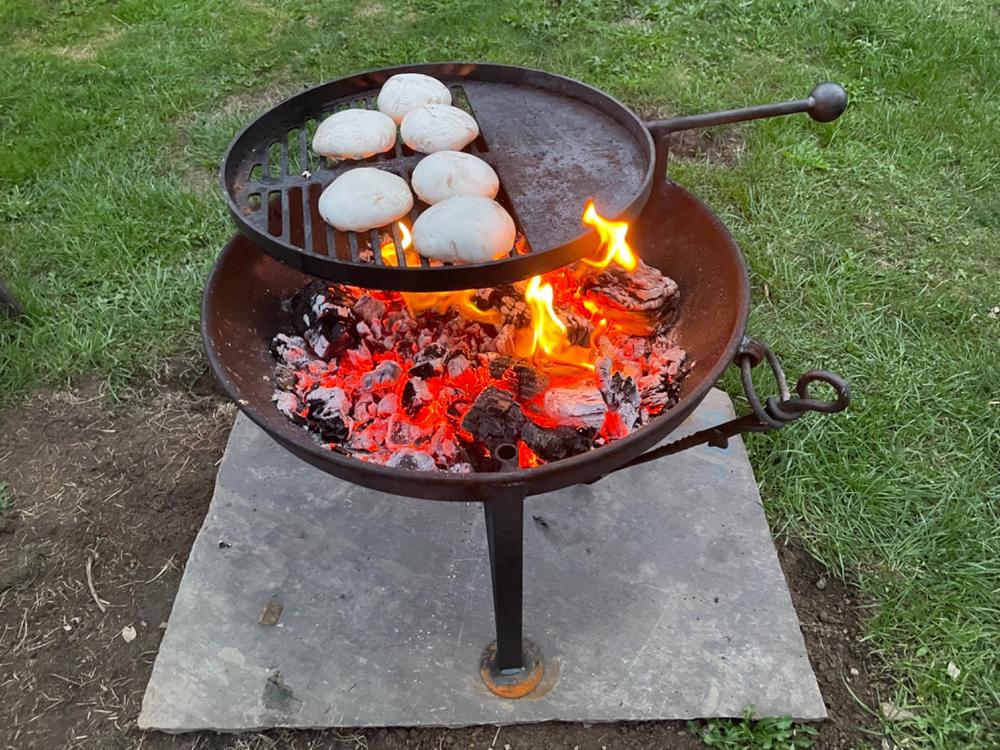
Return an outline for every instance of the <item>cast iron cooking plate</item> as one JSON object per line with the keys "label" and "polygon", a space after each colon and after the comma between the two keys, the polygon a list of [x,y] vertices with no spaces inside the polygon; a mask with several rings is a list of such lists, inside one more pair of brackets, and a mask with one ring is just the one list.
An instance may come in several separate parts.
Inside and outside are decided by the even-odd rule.
{"label": "cast iron cooking plate", "polygon": [[[483,287],[513,281],[558,268],[597,249],[597,237],[580,222],[586,201],[593,198],[601,215],[631,220],[640,211],[650,192],[654,163],[654,139],[641,120],[617,100],[586,84],[546,72],[505,65],[473,63],[432,63],[375,70],[326,83],[286,99],[259,117],[235,137],[222,161],[221,181],[227,204],[239,230],[269,254],[308,274],[371,288],[426,291]],[[378,247],[381,235],[392,233],[391,225],[362,235],[338,232],[321,220],[317,206],[319,195],[340,173],[358,166],[374,166],[408,178],[421,157],[398,140],[395,150],[363,160],[332,163],[311,153],[311,139],[317,122],[334,112],[351,107],[376,109],[375,100],[384,80],[399,72],[421,72],[438,78],[452,89],[454,104],[470,111],[478,122],[482,135],[465,150],[489,162],[500,178],[501,192],[497,199],[509,210],[526,242],[521,245],[525,252],[496,261],[458,266],[421,260],[421,266],[386,266],[377,251],[369,261],[360,253],[368,243]],[[419,201],[408,220],[410,224],[424,207]]]}
{"label": "cast iron cooking plate", "polygon": [[212,370],[241,410],[288,450],[314,466],[356,484],[391,493],[430,499],[464,501],[487,498],[500,485],[522,485],[529,496],[596,479],[629,461],[662,440],[694,410],[733,359],[743,334],[749,308],[749,282],[744,258],[722,222],[705,205],[686,190],[667,179],[656,188],[629,236],[640,257],[676,280],[683,298],[674,336],[696,364],[682,383],[681,399],[676,406],[627,437],[586,453],[531,469],[491,473],[452,474],[445,472],[419,472],[363,462],[325,449],[310,434],[281,415],[272,402],[274,361],[268,351],[273,334],[290,328],[287,312],[281,310],[281,303],[311,279],[260,251],[249,239],[238,235],[231,239],[219,257],[205,287],[202,311],[202,335]]}

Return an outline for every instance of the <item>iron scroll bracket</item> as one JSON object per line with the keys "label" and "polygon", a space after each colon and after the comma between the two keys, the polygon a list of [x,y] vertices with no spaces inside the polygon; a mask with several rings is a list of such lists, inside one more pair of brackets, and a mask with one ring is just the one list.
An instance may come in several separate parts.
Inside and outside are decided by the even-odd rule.
{"label": "iron scroll bracket", "polygon": [[[797,380],[794,396],[790,391],[786,377],[778,357],[766,343],[744,336],[733,362],[740,368],[743,388],[751,409],[750,413],[650,450],[619,468],[624,468],[649,462],[703,444],[719,448],[727,448],[729,439],[745,432],[765,432],[780,429],[809,412],[829,414],[843,412],[851,402],[850,386],[842,376],[827,370],[809,370]],[[778,388],[779,396],[769,396],[762,402],[756,392],[752,377],[752,370],[763,361],[768,363]],[[836,397],[832,400],[816,398],[810,394],[810,385],[816,382],[826,383],[835,390]]]}

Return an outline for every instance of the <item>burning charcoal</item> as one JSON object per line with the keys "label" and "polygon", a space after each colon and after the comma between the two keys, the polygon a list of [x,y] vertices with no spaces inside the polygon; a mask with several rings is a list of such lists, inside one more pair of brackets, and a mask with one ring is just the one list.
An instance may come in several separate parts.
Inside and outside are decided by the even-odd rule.
{"label": "burning charcoal", "polygon": [[403,447],[412,446],[426,440],[430,435],[430,431],[419,426],[409,421],[403,416],[397,413],[389,417],[386,440],[389,445],[396,447]]}
{"label": "burning charcoal", "polygon": [[640,261],[632,273],[616,267],[609,267],[600,274],[584,279],[582,286],[587,295],[600,305],[629,312],[643,312],[648,316],[654,329],[662,329],[671,325],[676,317],[679,297],[677,284],[658,270]]}
{"label": "burning charcoal", "polygon": [[286,391],[276,390],[272,396],[272,400],[281,413],[295,424],[300,425],[305,424],[306,420],[303,415],[305,408],[295,394]]}
{"label": "burning charcoal", "polygon": [[363,294],[353,306],[353,311],[356,317],[363,321],[370,326],[376,321],[380,321],[386,310],[385,304],[381,301],[367,294]]}
{"label": "burning charcoal", "polygon": [[593,330],[593,325],[585,318],[570,310],[562,310],[560,313],[563,321],[567,328],[566,334],[567,338],[571,344],[585,348],[590,346]]}
{"label": "burning charcoal", "polygon": [[389,392],[382,397],[377,406],[377,416],[389,416],[399,411],[400,406],[399,402],[399,398],[397,394],[393,392]]}
{"label": "burning charcoal", "polygon": [[489,370],[490,377],[494,379],[498,379],[502,377],[506,371],[512,367],[518,361],[512,357],[504,355],[499,355],[492,358],[489,358],[487,362]]}
{"label": "burning charcoal", "polygon": [[447,351],[445,347],[438,343],[432,343],[424,346],[414,359],[414,366],[409,370],[409,374],[423,379],[427,379],[441,374],[444,368],[443,359]]}
{"label": "burning charcoal", "polygon": [[321,387],[313,390],[307,395],[306,400],[309,408],[308,417],[309,422],[319,433],[325,441],[340,443],[345,441],[350,433],[351,421],[348,415],[351,408],[350,399],[341,388],[331,388]]}
{"label": "burning charcoal", "polygon": [[509,295],[505,295],[500,298],[499,308],[501,313],[504,326],[509,325],[515,328],[522,328],[528,326],[531,322],[531,314],[529,306],[525,303],[523,296],[519,293]]}
{"label": "burning charcoal", "polygon": [[355,422],[365,422],[373,416],[374,410],[374,400],[371,393],[363,393],[357,399],[353,407],[352,417]]}
{"label": "burning charcoal", "polygon": [[457,378],[469,368],[471,364],[467,358],[462,353],[449,359],[447,363],[447,371],[450,378]]}
{"label": "burning charcoal", "polygon": [[509,357],[515,355],[517,348],[516,343],[517,333],[517,329],[512,325],[504,325],[499,329],[490,346],[500,355]]}
{"label": "burning charcoal", "polygon": [[455,458],[458,452],[458,447],[449,428],[443,426],[438,428],[432,437],[428,449],[431,455],[438,461],[446,465],[451,463]]}
{"label": "burning charcoal", "polygon": [[578,429],[568,426],[558,426],[552,429],[542,428],[529,420],[524,427],[521,438],[539,457],[547,461],[558,460],[589,451],[594,445],[594,430],[585,428]]}
{"label": "burning charcoal", "polygon": [[272,339],[271,352],[273,356],[289,366],[295,368],[303,367],[314,359],[307,342],[303,338],[279,333]]}
{"label": "burning charcoal", "polygon": [[291,300],[293,319],[298,332],[303,333],[308,329],[315,327],[320,321],[335,320],[346,320],[352,317],[351,310],[354,300],[344,287],[335,284],[331,285],[319,280],[315,280],[299,291]]}
{"label": "burning charcoal", "polygon": [[441,359],[428,360],[416,365],[409,370],[407,374],[423,379],[428,379],[440,375],[443,371],[443,364]]}
{"label": "burning charcoal", "polygon": [[357,343],[357,335],[353,325],[347,325],[344,320],[334,319],[326,319],[305,331],[304,337],[316,355],[325,361],[329,361]]}
{"label": "burning charcoal", "polygon": [[384,446],[388,430],[388,426],[386,422],[381,420],[375,420],[362,429],[352,431],[349,441],[349,445],[353,450],[371,453],[377,452]]}
{"label": "burning charcoal", "polygon": [[437,466],[433,458],[427,454],[423,452],[409,448],[401,448],[393,453],[386,462],[387,467],[399,468],[418,471],[432,471],[437,470]]}
{"label": "burning charcoal", "polygon": [[602,395],[608,408],[618,414],[628,433],[640,425],[641,396],[635,382],[631,377],[626,377],[618,372],[611,373],[612,361],[606,357],[597,362],[596,373]]}
{"label": "burning charcoal", "polygon": [[607,408],[601,392],[595,385],[588,383],[581,383],[577,385],[553,388],[546,391],[543,399],[545,413],[557,422],[574,426],[586,426],[597,430],[603,425]]}
{"label": "burning charcoal", "polygon": [[522,401],[529,401],[545,391],[549,383],[549,378],[541,372],[522,362],[514,365],[504,373],[504,379],[510,382],[515,386],[517,398]]}
{"label": "burning charcoal", "polygon": [[510,393],[491,385],[482,391],[469,409],[461,423],[462,428],[473,435],[477,440],[488,446],[494,446],[504,443],[516,443],[525,422],[525,417],[520,407]]}
{"label": "burning charcoal", "polygon": [[405,412],[411,416],[417,413],[419,409],[432,401],[433,397],[427,384],[420,377],[413,377],[405,384],[402,394],[402,402]]}
{"label": "burning charcoal", "polygon": [[370,391],[383,388],[390,386],[396,382],[402,377],[403,371],[400,365],[396,362],[392,360],[384,360],[373,370],[365,374],[362,378],[361,388],[365,391]]}
{"label": "burning charcoal", "polygon": [[279,364],[275,366],[274,376],[275,384],[280,389],[286,391],[291,391],[296,387],[297,381],[297,376],[296,371],[293,367],[283,364]]}

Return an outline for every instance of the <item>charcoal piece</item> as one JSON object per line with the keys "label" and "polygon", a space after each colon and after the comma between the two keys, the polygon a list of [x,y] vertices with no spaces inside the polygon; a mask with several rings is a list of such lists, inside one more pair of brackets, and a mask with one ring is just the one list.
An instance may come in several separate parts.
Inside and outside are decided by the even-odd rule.
{"label": "charcoal piece", "polygon": [[641,261],[632,272],[616,267],[609,267],[599,274],[585,278],[581,284],[587,295],[599,304],[627,311],[645,313],[655,328],[664,329],[673,323],[677,315],[679,296],[677,283],[657,270]]}
{"label": "charcoal piece", "polygon": [[442,359],[438,358],[439,359],[425,360],[411,367],[408,374],[425,380],[442,374],[444,368]]}
{"label": "charcoal piece", "polygon": [[482,391],[467,412],[461,423],[462,428],[473,435],[480,442],[490,447],[505,443],[515,444],[525,423],[525,417],[520,407],[509,392],[491,385]]}
{"label": "charcoal piece", "polygon": [[510,367],[504,374],[504,380],[514,385],[517,398],[522,401],[529,401],[545,391],[550,382],[547,376],[524,362],[519,362]]}
{"label": "charcoal piece", "polygon": [[292,336],[279,333],[272,340],[270,349],[272,356],[291,367],[296,368],[302,367],[313,361],[314,357],[306,340],[298,336]]}
{"label": "charcoal piece", "polygon": [[568,426],[558,426],[551,429],[540,427],[529,420],[524,426],[520,438],[542,459],[548,461],[555,461],[585,452],[594,447],[594,440],[595,430],[586,428],[575,428]]}
{"label": "charcoal piece", "polygon": [[492,347],[496,352],[502,356],[511,357],[516,354],[517,329],[512,325],[508,324],[502,326],[498,331],[492,342]]}
{"label": "charcoal piece", "polygon": [[402,394],[402,402],[404,409],[408,415],[413,416],[424,406],[432,401],[433,397],[427,384],[420,377],[412,377],[405,385]]}
{"label": "charcoal piece", "polygon": [[397,382],[402,377],[403,371],[401,366],[396,362],[392,360],[385,360],[380,363],[371,371],[363,375],[361,384],[362,390],[367,391],[386,388]]}
{"label": "charcoal piece", "polygon": [[398,447],[411,447],[426,440],[431,434],[430,430],[419,426],[407,420],[405,416],[398,413],[393,415],[388,419],[387,441],[390,445]]}
{"label": "charcoal piece", "polygon": [[490,377],[494,379],[498,379],[503,376],[505,372],[513,366],[517,361],[515,358],[504,355],[499,355],[488,360],[488,364]]}
{"label": "charcoal piece", "polygon": [[296,387],[298,378],[295,368],[284,364],[279,364],[275,366],[274,374],[274,378],[277,388],[286,391],[291,391]]}
{"label": "charcoal piece", "polygon": [[417,471],[433,471],[438,469],[433,458],[424,452],[409,448],[400,448],[393,453],[386,462],[386,466],[394,468],[399,468]]}
{"label": "charcoal piece", "polygon": [[363,393],[357,399],[353,406],[352,417],[355,422],[365,422],[373,416],[375,411],[373,398],[371,393]]}
{"label": "charcoal piece", "polygon": [[351,421],[348,415],[351,408],[351,402],[346,393],[340,388],[319,387],[313,390],[305,397],[309,408],[308,417],[309,423],[320,435],[325,441],[338,443],[343,442],[348,438],[351,426]]}
{"label": "charcoal piece", "polygon": [[471,364],[467,358],[462,353],[449,359],[447,363],[447,371],[450,378],[457,378],[469,368]]}
{"label": "charcoal piece", "polygon": [[314,326],[305,331],[304,338],[318,358],[329,361],[346,350],[356,345],[358,340],[354,323],[349,324],[343,320],[329,318],[319,322]]}
{"label": "charcoal piece", "polygon": [[352,311],[354,300],[346,288],[336,284],[332,284],[318,280],[314,280],[300,290],[292,297],[291,306],[294,324],[298,333],[304,334],[306,330],[314,327],[322,321],[335,320],[348,320],[353,318]]}
{"label": "charcoal piece", "polygon": [[399,396],[393,392],[389,392],[382,397],[377,406],[377,416],[390,416],[400,410]]}
{"label": "charcoal piece", "polygon": [[[414,359],[415,362],[421,362],[435,360],[442,360],[448,352],[447,347],[438,342],[430,343],[422,347],[420,351]],[[437,337],[438,333],[435,331],[430,334]]]}
{"label": "charcoal piece", "polygon": [[367,294],[363,294],[353,306],[352,309],[356,317],[363,321],[370,326],[376,321],[380,321],[387,308],[383,302]]}
{"label": "charcoal piece", "polygon": [[569,342],[574,345],[586,348],[590,346],[592,336],[594,328],[588,319],[570,310],[562,310],[560,313],[562,319],[567,328],[566,335]]}
{"label": "charcoal piece", "polygon": [[306,423],[306,419],[303,415],[305,411],[305,407],[295,394],[285,391],[277,390],[272,394],[272,399],[280,413],[297,425],[301,425]]}
{"label": "charcoal piece", "polygon": [[516,328],[521,328],[530,325],[531,321],[531,312],[530,308],[524,300],[522,294],[501,295],[498,306],[502,317],[503,326],[510,325]]}
{"label": "charcoal piece", "polygon": [[624,376],[619,372],[611,372],[612,363],[610,358],[605,357],[600,360],[595,368],[601,392],[608,409],[617,413],[625,427],[630,431],[639,426],[641,419],[641,399],[639,390],[633,378]]}
{"label": "charcoal piece", "polygon": [[598,387],[589,383],[580,383],[576,385],[552,388],[545,392],[543,402],[545,413],[558,423],[576,427],[583,426],[598,429],[602,426],[607,410],[607,406]]}

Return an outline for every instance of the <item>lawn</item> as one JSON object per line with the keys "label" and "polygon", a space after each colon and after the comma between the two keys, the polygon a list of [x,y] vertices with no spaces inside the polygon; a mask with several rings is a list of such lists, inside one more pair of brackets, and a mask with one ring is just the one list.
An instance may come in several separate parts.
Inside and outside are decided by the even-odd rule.
{"label": "lawn", "polygon": [[790,370],[826,365],[850,377],[857,397],[848,415],[804,421],[778,435],[748,440],[775,534],[797,536],[836,573],[857,584],[871,603],[867,638],[884,669],[884,700],[906,710],[884,728],[903,747],[984,748],[1000,746],[1000,596],[1000,127],[1000,12],[994,2],[910,0],[679,0],[675,2],[409,0],[353,2],[7,0],[0,7],[0,274],[19,295],[28,313],[19,323],[0,321],[0,403],[11,403],[33,389],[94,371],[115,385],[148,376],[170,358],[196,359],[199,291],[214,256],[231,229],[215,187],[214,169],[227,142],[247,118],[300,87],[371,67],[426,60],[474,59],[545,68],[598,85],[649,116],[802,97],[818,79],[839,81],[852,95],[852,107],[838,122],[822,126],[799,116],[729,129],[725,139],[738,146],[725,159],[696,156],[671,163],[672,176],[704,197],[728,223],[748,257],[754,288],[751,332],[775,345]]}

